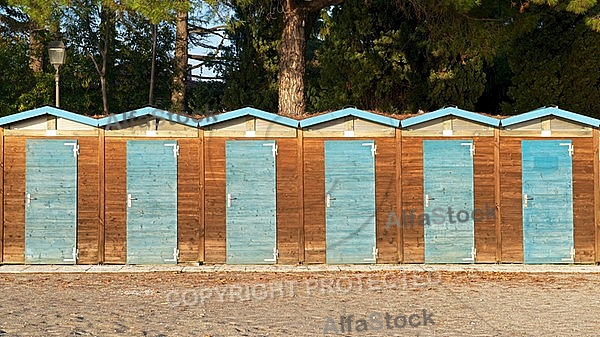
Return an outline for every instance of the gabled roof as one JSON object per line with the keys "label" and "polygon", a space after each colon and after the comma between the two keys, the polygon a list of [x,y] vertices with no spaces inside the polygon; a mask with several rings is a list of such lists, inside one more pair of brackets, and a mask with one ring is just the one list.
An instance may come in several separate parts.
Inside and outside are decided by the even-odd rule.
{"label": "gabled roof", "polygon": [[251,116],[294,128],[298,128],[298,121],[290,118],[261,110],[250,107],[247,107],[239,109],[219,114],[205,117],[199,121],[199,125],[202,127],[211,125],[234,119],[245,116]]}
{"label": "gabled roof", "polygon": [[300,127],[303,128],[326,122],[345,117],[352,116],[358,118],[392,127],[397,127],[400,125],[400,121],[397,119],[354,108],[347,108],[343,109],[320,115],[308,118],[300,121]]}
{"label": "gabled roof", "polygon": [[152,107],[145,107],[119,114],[112,114],[99,120],[98,122],[99,126],[103,127],[111,124],[118,123],[128,120],[138,118],[144,116],[151,116],[155,118],[174,122],[192,127],[197,127],[199,121],[188,115],[182,115],[172,112]]}
{"label": "gabled roof", "polygon": [[90,117],[49,106],[42,107],[17,113],[0,118],[0,126],[10,124],[32,118],[45,115],[51,115],[69,120],[90,126],[97,127],[98,125],[98,120]]}
{"label": "gabled roof", "polygon": [[442,117],[451,116],[459,117],[464,119],[495,127],[499,126],[500,122],[498,119],[483,115],[473,112],[464,110],[454,107],[447,107],[434,111],[426,113],[413,117],[405,119],[401,121],[401,127],[407,127],[440,118]]}
{"label": "gabled roof", "polygon": [[508,126],[540,118],[549,116],[553,116],[576,122],[587,125],[592,127],[596,127],[600,126],[600,120],[575,113],[568,111],[560,109],[557,107],[543,107],[532,111],[518,115],[512,116],[501,120],[501,126]]}

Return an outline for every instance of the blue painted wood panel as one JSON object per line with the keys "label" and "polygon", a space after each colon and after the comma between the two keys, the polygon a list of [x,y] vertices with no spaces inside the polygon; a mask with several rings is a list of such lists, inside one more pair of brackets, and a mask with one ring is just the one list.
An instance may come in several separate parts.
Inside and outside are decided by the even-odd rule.
{"label": "blue painted wood panel", "polygon": [[523,237],[524,263],[532,264],[549,263],[572,263],[573,233],[573,203],[572,180],[572,160],[569,149],[572,145],[570,140],[528,140],[522,142],[522,175],[523,221]]}
{"label": "blue painted wood panel", "polygon": [[127,264],[155,264],[176,263],[174,252],[177,247],[177,158],[174,152],[177,141],[149,140],[128,140],[127,145],[127,192],[128,196],[127,215]]}
{"label": "blue painted wood panel", "polygon": [[364,141],[324,141],[325,159],[326,238],[326,261],[330,264],[360,264],[376,262],[374,251],[376,247],[375,224],[376,219],[375,198],[375,164],[373,152],[374,141],[368,140]]}
{"label": "blue painted wood panel", "polygon": [[226,264],[276,264],[276,258],[273,253],[277,246],[276,235],[276,170],[275,141],[242,141],[226,141],[226,193],[223,198],[226,203]]}
{"label": "blue painted wood panel", "polygon": [[423,140],[424,209],[424,214],[429,215],[429,223],[424,223],[425,263],[474,263],[472,252],[474,247],[474,222],[473,218],[474,202],[472,140]]}
{"label": "blue painted wood panel", "polygon": [[25,263],[32,264],[72,264],[76,262],[73,255],[73,250],[77,246],[77,158],[74,150],[77,140],[26,140],[26,171],[25,218]]}

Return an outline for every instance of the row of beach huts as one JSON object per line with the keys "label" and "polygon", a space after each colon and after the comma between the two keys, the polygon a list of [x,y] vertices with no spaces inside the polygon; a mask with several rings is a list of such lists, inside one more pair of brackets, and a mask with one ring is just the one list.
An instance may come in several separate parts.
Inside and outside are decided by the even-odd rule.
{"label": "row of beach huts", "polygon": [[414,115],[385,115],[349,108],[296,120],[249,107],[198,119],[149,107],[96,119],[49,106],[0,117],[0,262],[4,264],[118,264],[221,263],[233,264],[490,263],[563,264],[600,262],[600,199],[599,144],[600,120],[553,107],[546,107],[512,117],[495,117],[451,107]]}

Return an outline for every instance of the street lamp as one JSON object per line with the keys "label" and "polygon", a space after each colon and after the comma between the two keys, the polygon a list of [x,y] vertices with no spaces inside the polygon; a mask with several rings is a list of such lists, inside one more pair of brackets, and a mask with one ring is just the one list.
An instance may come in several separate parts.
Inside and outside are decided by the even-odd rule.
{"label": "street lamp", "polygon": [[60,107],[59,84],[59,67],[65,63],[66,55],[66,49],[64,43],[60,40],[50,42],[48,46],[48,50],[50,62],[54,67],[56,71],[55,76],[56,107]]}

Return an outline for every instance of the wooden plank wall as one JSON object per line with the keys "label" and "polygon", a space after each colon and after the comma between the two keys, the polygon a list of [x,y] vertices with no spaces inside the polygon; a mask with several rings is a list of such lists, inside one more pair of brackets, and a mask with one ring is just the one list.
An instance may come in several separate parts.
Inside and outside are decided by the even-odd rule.
{"label": "wooden plank wall", "polygon": [[[521,140],[545,140],[549,138],[519,137],[501,137],[500,148],[500,159],[502,219],[501,223],[502,237],[502,262],[523,263],[522,224],[522,201]],[[574,137],[572,141],[575,150],[572,161],[573,173],[573,189],[574,243],[576,252],[575,263],[593,263],[595,259],[595,234],[594,197],[594,160],[598,160],[594,156],[593,139],[589,137],[582,138]]]}
{"label": "wooden plank wall", "polygon": [[403,212],[413,211],[417,212],[424,209],[423,200],[423,161],[422,138],[418,137],[410,137],[402,136],[402,160],[401,164],[402,178],[402,210],[396,213],[402,225],[403,249],[403,263],[424,263],[424,230],[423,226],[404,224],[402,217]]}
{"label": "wooden plank wall", "polygon": [[4,249],[3,250],[4,242],[4,190],[5,192],[4,185],[4,129],[0,127],[0,264],[4,261],[3,253]]}
{"label": "wooden plank wall", "polygon": [[[298,191],[299,164],[297,160],[297,140],[293,138],[277,138],[276,142],[278,149],[276,173],[277,179],[277,243],[279,252],[278,263],[287,264],[297,264],[300,258],[299,243],[301,230]],[[226,259],[226,211],[225,198],[226,192],[225,171],[226,167],[225,148],[225,141],[237,138],[211,137],[205,139],[204,155],[205,161],[205,255],[205,263],[224,263]],[[239,138],[238,140],[248,140],[248,138]]]}
{"label": "wooden plank wall", "polygon": [[574,147],[574,154],[572,159],[573,187],[573,200],[575,263],[595,263],[595,218],[593,210],[597,207],[594,203],[594,185],[596,180],[594,178],[594,161],[599,158],[594,157],[593,137],[585,138],[573,138],[572,143]]}
{"label": "wooden plank wall", "polygon": [[105,163],[105,246],[104,263],[111,264],[122,264],[126,263],[126,224],[127,212],[126,205],[127,201],[126,156],[126,140],[117,138],[107,137],[105,140],[105,152],[106,154]]}
{"label": "wooden plank wall", "polygon": [[26,147],[25,138],[17,137],[4,137],[4,144],[4,248],[4,263],[24,263],[25,208],[24,197],[25,192],[26,158]]}
{"label": "wooden plank wall", "polygon": [[399,245],[397,232],[400,230],[399,226],[392,224],[388,225],[388,221],[392,212],[399,218],[396,206],[396,195],[397,191],[396,180],[396,138],[377,138],[375,142],[377,146],[377,154],[375,158],[375,163],[376,205],[376,243],[378,251],[377,263],[399,263]]}
{"label": "wooden plank wall", "polygon": [[[4,263],[24,263],[25,207],[24,203],[26,164],[26,137],[4,137],[4,144],[4,209]],[[64,139],[77,139],[80,149],[80,155],[78,159],[78,201],[77,244],[79,251],[79,258],[78,263],[85,264],[94,264],[99,262],[98,235],[100,199],[98,193],[98,145],[99,139],[95,137],[64,137]]]}
{"label": "wooden plank wall", "polygon": [[[414,211],[415,214],[420,214],[424,210],[423,199],[423,140],[446,140],[451,139],[446,137],[417,137],[403,136],[402,141],[402,161],[401,165],[402,177],[402,211],[397,212],[398,218],[402,222],[402,212]],[[474,186],[474,208],[483,211],[485,216],[486,209],[495,209],[495,180],[494,153],[495,143],[493,137],[472,137],[475,147],[475,156],[473,160]],[[475,223],[475,245],[477,252],[477,263],[496,263],[496,220],[491,216]],[[403,263],[424,263],[424,227],[416,225],[412,226],[403,223],[402,227],[404,256]]]}
{"label": "wooden plank wall", "polygon": [[79,137],[78,142],[80,149],[80,154],[78,160],[78,195],[77,244],[79,252],[78,263],[83,264],[94,264],[100,262],[99,249],[99,229],[100,221],[99,217],[100,201],[100,197],[98,188],[99,184],[99,150],[98,146],[100,139],[97,137]]}
{"label": "wooden plank wall", "polygon": [[205,184],[205,197],[204,201],[205,219],[205,262],[210,263],[225,263],[226,259],[226,209],[225,160],[225,144],[226,138],[205,138],[204,146]]}
{"label": "wooden plank wall", "polygon": [[502,262],[511,263],[523,263],[523,253],[522,212],[522,182],[521,159],[521,138],[500,137],[500,166],[501,214],[501,232]]}
{"label": "wooden plank wall", "polygon": [[178,238],[179,262],[194,262],[199,260],[200,250],[201,222],[201,216],[203,209],[203,204],[200,197],[200,186],[199,182],[201,178],[199,148],[202,144],[200,138],[182,138],[177,140],[179,146],[178,171]]}
{"label": "wooden plank wall", "polygon": [[304,159],[304,230],[305,252],[305,263],[326,263],[326,256],[325,199],[325,178],[324,155],[324,144],[322,139],[305,137],[303,147]]}
{"label": "wooden plank wall", "polygon": [[476,259],[476,263],[496,263],[496,258],[497,242],[496,231],[498,211],[495,199],[495,157],[494,152],[496,144],[493,137],[474,137],[475,153],[473,160],[474,186],[474,209],[480,209],[485,216],[481,221],[475,222],[474,234],[475,238],[475,246],[477,254]]}
{"label": "wooden plank wall", "polygon": [[298,162],[298,147],[296,138],[281,138],[275,140],[278,147],[278,152],[276,164],[277,188],[277,243],[279,254],[278,263],[285,264],[297,264],[300,260],[299,244],[302,227],[300,221],[301,208],[298,193],[300,193],[298,183],[300,167],[301,163]]}
{"label": "wooden plank wall", "polygon": [[[324,198],[325,194],[324,140],[348,140],[348,138],[304,138],[304,208],[303,212],[304,220],[305,263],[326,263],[326,215]],[[387,223],[392,211],[396,212],[396,193],[397,189],[395,169],[396,161],[396,143],[395,138],[374,138],[377,146],[377,152],[375,165],[376,211],[376,241],[378,253],[377,263],[399,263],[398,226],[387,227]]]}

